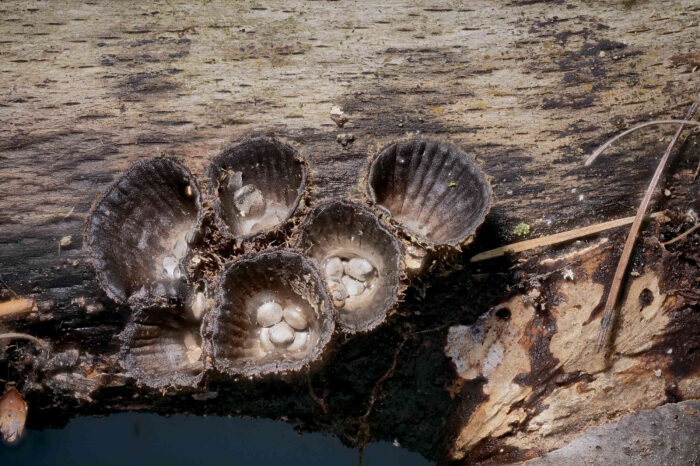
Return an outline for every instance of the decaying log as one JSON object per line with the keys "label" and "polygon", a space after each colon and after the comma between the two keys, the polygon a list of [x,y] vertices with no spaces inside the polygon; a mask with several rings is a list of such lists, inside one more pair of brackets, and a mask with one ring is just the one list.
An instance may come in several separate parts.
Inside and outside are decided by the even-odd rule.
{"label": "decaying log", "polygon": [[[603,371],[591,345],[600,322],[601,302],[625,236],[619,229],[580,243],[470,265],[469,256],[519,240],[512,230],[523,221],[536,237],[632,215],[669,137],[663,128],[645,130],[623,139],[592,167],[582,165],[588,153],[622,128],[651,119],[680,119],[697,91],[696,50],[700,9],[694,0],[634,2],[450,2],[441,5],[399,1],[324,4],[292,1],[279,5],[243,2],[95,4],[65,0],[49,4],[9,1],[0,6],[0,301],[34,299],[36,309],[0,316],[0,333],[25,333],[48,343],[48,351],[25,340],[1,341],[0,374],[8,374],[29,404],[29,426],[61,425],[73,416],[135,410],[264,416],[294,422],[303,430],[328,431],[356,447],[371,439],[390,439],[435,460],[461,462],[523,460],[563,446],[586,428],[611,422],[640,410],[699,397],[698,230],[664,249],[659,243],[674,238],[698,221],[700,191],[693,174],[698,162],[697,133],[680,140],[652,209],[666,215],[646,226],[634,252],[610,368]],[[125,374],[119,360],[119,335],[131,311],[127,306],[116,306],[100,289],[79,240],[92,201],[130,163],[164,153],[178,157],[202,179],[210,159],[230,143],[251,135],[274,135],[291,143],[310,163],[314,203],[335,196],[364,200],[363,182],[369,157],[389,142],[409,133],[449,140],[474,153],[491,180],[496,202],[468,252],[440,261],[409,289],[404,302],[388,322],[371,333],[334,339],[331,355],[320,371],[286,378],[207,380],[198,390],[144,390]],[[333,105],[342,108],[349,120],[340,129],[329,115]]]}
{"label": "decaying log", "polygon": [[473,325],[451,327],[445,350],[456,365],[461,385],[481,380],[484,399],[456,411],[472,413],[456,438],[453,455],[459,459],[469,454],[473,460],[498,457],[523,459],[560,447],[575,434],[592,425],[613,421],[627,414],[656,407],[671,400],[697,399],[700,395],[700,367],[695,355],[699,342],[693,333],[698,323],[697,291],[692,291],[693,269],[681,273],[682,281],[676,282],[678,272],[687,266],[662,248],[649,246],[636,267],[621,309],[609,369],[604,355],[596,349],[596,336],[600,328],[602,303],[610,268],[615,266],[613,250],[607,244],[571,261],[551,261],[538,272],[542,277],[529,282],[519,294],[497,306]]}

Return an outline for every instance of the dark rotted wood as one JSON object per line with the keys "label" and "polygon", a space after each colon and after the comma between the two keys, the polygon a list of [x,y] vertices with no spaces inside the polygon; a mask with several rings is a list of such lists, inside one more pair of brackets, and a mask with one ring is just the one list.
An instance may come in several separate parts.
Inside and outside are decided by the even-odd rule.
{"label": "dark rotted wood", "polygon": [[[409,291],[404,305],[387,325],[370,334],[338,341],[324,368],[309,379],[258,382],[249,396],[246,382],[211,380],[199,402],[188,393],[150,393],[134,398],[134,386],[119,374],[116,336],[122,329],[130,309],[115,306],[98,286],[81,242],[86,214],[96,196],[132,162],[165,153],[179,157],[202,179],[209,159],[230,143],[251,135],[274,135],[291,142],[310,162],[315,201],[335,196],[360,198],[368,158],[391,140],[417,133],[448,140],[475,154],[492,181],[496,202],[470,253],[514,241],[513,228],[522,221],[530,225],[535,236],[632,214],[665,144],[662,131],[650,130],[625,140],[592,168],[583,168],[585,155],[619,129],[651,118],[680,118],[698,89],[693,57],[700,11],[695,1],[603,2],[567,5],[559,2],[451,2],[447,5],[415,5],[410,2],[345,3],[285,2],[284,6],[247,3],[96,4],[67,1],[45,3],[5,2],[0,5],[0,254],[1,297],[32,296],[40,310],[25,317],[1,321],[1,328],[29,333],[52,343],[52,357],[42,362],[27,342],[3,355],[2,365],[30,398],[30,423],[39,427],[74,415],[128,409],[151,409],[161,412],[238,413],[298,420],[304,429],[327,430],[356,445],[370,438],[393,439],[432,458],[442,457],[454,402],[446,389],[455,373],[442,351],[448,324],[466,324],[507,295],[507,286],[519,278],[510,273],[511,258],[472,267],[460,256],[450,276],[424,280]],[[692,139],[671,169],[688,170],[698,162]],[[340,130],[328,116],[332,105],[342,106],[350,121]],[[375,386],[397,358],[396,370],[379,387]],[[72,245],[59,251],[58,242],[71,235]],[[103,387],[93,393],[91,382]]]}

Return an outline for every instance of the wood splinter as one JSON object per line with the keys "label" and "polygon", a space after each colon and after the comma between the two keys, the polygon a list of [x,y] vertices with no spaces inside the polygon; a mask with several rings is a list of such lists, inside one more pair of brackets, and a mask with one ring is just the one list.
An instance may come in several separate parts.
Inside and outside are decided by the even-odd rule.
{"label": "wood splinter", "polygon": [[22,299],[18,299],[12,300],[6,302],[0,303],[0,317],[21,313],[31,312],[35,305],[35,300],[27,298],[26,299]]}
{"label": "wood splinter", "polygon": [[[605,222],[537,238],[510,244],[482,252],[472,257],[469,262],[478,262],[503,256],[506,254],[511,254],[533,249],[540,247],[550,246],[577,239],[607,230],[633,223],[635,217],[626,217],[619,219]],[[646,218],[659,218],[664,212],[656,212],[647,216]]]}

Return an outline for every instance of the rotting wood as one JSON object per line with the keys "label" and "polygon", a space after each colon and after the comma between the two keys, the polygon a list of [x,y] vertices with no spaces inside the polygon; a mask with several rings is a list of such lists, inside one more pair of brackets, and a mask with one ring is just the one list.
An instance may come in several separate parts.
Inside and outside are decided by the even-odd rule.
{"label": "rotting wood", "polygon": [[[680,118],[688,97],[697,90],[697,73],[688,57],[695,49],[700,11],[693,0],[635,2],[556,3],[475,1],[436,7],[400,1],[343,5],[289,1],[284,6],[226,2],[147,4],[140,3],[98,4],[61,0],[49,6],[15,1],[0,4],[0,88],[0,221],[0,275],[18,294],[36,299],[38,311],[12,320],[12,329],[51,342],[50,358],[38,358],[34,345],[19,341],[1,359],[30,405],[29,426],[61,425],[68,417],[135,409],[201,414],[250,415],[290,419],[306,430],[330,432],[351,445],[374,384],[391,364],[394,350],[406,334],[455,321],[466,325],[507,296],[526,277],[543,275],[502,258],[473,265],[460,256],[422,290],[410,290],[400,310],[378,332],[341,342],[324,370],[309,377],[327,411],[309,395],[308,381],[214,382],[196,393],[154,393],[138,389],[120,370],[114,338],[123,328],[128,309],[115,306],[98,287],[84,251],[77,244],[57,255],[56,244],[63,236],[81,237],[87,212],[96,195],[132,162],[165,152],[181,158],[202,178],[209,159],[228,143],[252,134],[272,134],[285,138],[309,158],[315,190],[311,203],[333,196],[360,198],[367,157],[394,139],[418,132],[451,140],[476,155],[492,179],[496,203],[469,251],[488,250],[513,241],[512,227],[525,220],[539,236],[633,214],[637,198],[650,176],[648,165],[628,163],[662,153],[661,133],[652,127],[622,141],[614,155],[625,168],[624,177],[602,164],[582,168],[584,155],[623,128],[645,120]],[[406,342],[392,377],[382,384],[382,395],[368,418],[373,439],[393,440],[432,459],[442,458],[448,431],[460,431],[470,416],[467,400],[480,401],[482,381],[468,382],[455,392],[456,375],[442,352],[446,329]],[[654,210],[700,211],[689,162],[697,155],[697,136],[690,136],[668,182],[674,196],[657,199]],[[348,118],[341,131],[330,117],[332,106],[339,106]],[[564,441],[554,428],[542,450]],[[668,249],[690,251],[697,235]],[[675,221],[674,228],[657,227],[670,239],[682,225]],[[625,392],[609,394],[611,402],[625,399]],[[0,286],[0,300],[14,296]],[[612,233],[610,244],[623,241]],[[606,422],[596,416],[590,424]]]}
{"label": "rotting wood", "polygon": [[464,397],[463,411],[471,413],[454,440],[452,455],[469,463],[487,460],[498,463],[529,459],[541,452],[561,447],[586,427],[616,420],[627,414],[665,404],[671,391],[676,400],[700,398],[700,366],[691,349],[700,343],[697,337],[681,329],[686,326],[693,328],[700,323],[692,304],[671,290],[675,268],[688,268],[659,246],[647,249],[644,269],[638,269],[621,304],[620,324],[609,361],[596,348],[596,338],[601,324],[600,307],[604,297],[606,273],[614,259],[610,250],[594,250],[578,261],[569,261],[570,274],[560,272],[527,286],[512,297],[496,306],[473,325],[451,327],[445,351],[454,362],[459,378],[454,390],[465,393],[475,381],[483,380],[484,399]]}

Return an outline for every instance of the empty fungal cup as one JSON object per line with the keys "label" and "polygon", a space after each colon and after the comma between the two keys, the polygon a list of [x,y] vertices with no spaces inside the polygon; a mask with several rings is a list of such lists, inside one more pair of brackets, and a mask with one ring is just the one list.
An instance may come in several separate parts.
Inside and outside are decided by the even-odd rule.
{"label": "empty fungal cup", "polygon": [[212,160],[209,170],[209,179],[214,195],[214,206],[230,234],[238,238],[248,238],[280,226],[292,216],[298,205],[306,188],[307,172],[306,163],[291,146],[270,138],[253,138],[226,149]]}
{"label": "empty fungal cup", "polygon": [[164,296],[181,295],[185,280],[185,270],[183,263],[200,222],[201,196],[197,183],[187,168],[175,160],[167,158],[156,158],[143,162],[136,162],[99,197],[92,208],[86,224],[85,242],[89,249],[99,282],[108,295],[117,302],[123,302],[131,297]]}
{"label": "empty fungal cup", "polygon": [[329,296],[318,271],[311,261],[295,251],[282,249],[246,255],[237,260],[225,269],[220,280],[215,305],[206,318],[205,345],[216,369],[230,375],[254,376],[263,374],[298,370],[320,357],[334,330],[333,311]]}
{"label": "empty fungal cup", "polygon": [[184,309],[178,308],[147,307],[136,311],[120,335],[121,346],[119,360],[127,375],[133,377],[139,384],[153,388],[180,387],[196,387],[202,379],[204,369],[200,328],[200,323],[188,317]]}
{"label": "empty fungal cup", "polygon": [[372,211],[358,204],[344,200],[332,200],[318,205],[301,224],[296,246],[316,263],[323,274],[337,313],[337,322],[343,330],[350,333],[369,330],[380,324],[392,308],[397,304],[401,290],[401,277],[403,273],[402,250],[400,242]]}
{"label": "empty fungal cup", "polygon": [[388,214],[392,220],[409,236],[417,239],[427,247],[454,246],[469,241],[490,210],[492,196],[490,184],[473,157],[451,144],[417,138],[392,143],[381,151],[371,163],[368,176],[367,191],[371,201]]}

